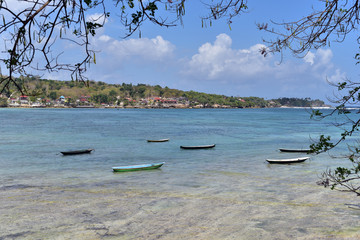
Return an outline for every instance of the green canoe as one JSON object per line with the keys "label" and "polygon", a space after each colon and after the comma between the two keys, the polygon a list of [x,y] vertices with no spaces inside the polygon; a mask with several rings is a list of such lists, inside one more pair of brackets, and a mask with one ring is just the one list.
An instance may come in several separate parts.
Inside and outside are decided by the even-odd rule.
{"label": "green canoe", "polygon": [[133,171],[148,170],[160,168],[164,163],[165,162],[162,162],[160,163],[147,164],[137,165],[124,166],[114,167],[112,168],[114,172],[124,172]]}
{"label": "green canoe", "polygon": [[215,144],[210,144],[212,145],[207,145],[191,146],[180,146],[181,149],[206,149],[215,147]]}

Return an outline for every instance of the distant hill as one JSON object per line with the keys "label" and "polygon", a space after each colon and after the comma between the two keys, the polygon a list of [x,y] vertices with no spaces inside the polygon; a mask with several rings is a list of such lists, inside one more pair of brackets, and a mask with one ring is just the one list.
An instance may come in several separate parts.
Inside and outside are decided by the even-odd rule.
{"label": "distant hill", "polygon": [[[187,104],[187,107],[199,106],[204,107],[218,107],[241,108],[258,108],[288,106],[289,107],[317,107],[324,106],[324,102],[320,100],[312,100],[309,98],[302,99],[296,98],[283,98],[268,100],[257,97],[238,97],[213,94],[209,94],[193,91],[185,91],[163,87],[159,85],[152,86],[144,84],[138,84],[136,85],[124,83],[120,84],[109,84],[99,81],[89,81],[85,83],[73,81],[60,81],[44,79],[37,77],[23,77],[16,79],[18,84],[26,89],[26,93],[32,102],[42,99],[44,101],[54,101],[62,97],[68,99],[68,104],[74,104],[77,99],[86,96],[87,100],[96,105],[103,104],[118,106],[121,102],[124,105],[135,105],[143,101],[153,100],[156,98],[171,100],[172,99],[178,103]],[[2,94],[3,100],[0,100],[0,104],[4,105],[4,98],[14,97],[19,97],[20,93],[14,88],[6,88]]]}
{"label": "distant hill", "polygon": [[271,100],[280,106],[297,107],[324,107],[325,105],[323,101],[316,99],[317,100],[312,100],[309,98],[280,98]]}

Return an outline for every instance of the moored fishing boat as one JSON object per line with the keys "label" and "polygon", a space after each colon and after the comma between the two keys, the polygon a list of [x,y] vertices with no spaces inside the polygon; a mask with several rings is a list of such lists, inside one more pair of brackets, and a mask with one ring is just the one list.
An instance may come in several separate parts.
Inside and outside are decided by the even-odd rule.
{"label": "moored fishing boat", "polygon": [[161,167],[165,162],[163,162],[159,163],[146,164],[138,165],[132,165],[126,166],[112,167],[113,171],[116,172],[127,172],[132,171],[149,170],[156,169]]}
{"label": "moored fishing boat", "polygon": [[171,139],[159,139],[155,140],[157,139],[151,140],[152,139],[146,141],[149,142],[166,142],[170,140]]}
{"label": "moored fishing boat", "polygon": [[296,163],[303,162],[309,159],[311,157],[299,157],[299,158],[283,159],[266,159],[266,161],[273,164],[274,163],[279,164],[283,164]]}
{"label": "moored fishing boat", "polygon": [[180,146],[180,148],[185,149],[203,149],[214,148],[215,146],[215,144],[210,144],[212,145],[206,145],[190,146]]}
{"label": "moored fishing boat", "polygon": [[79,150],[65,151],[60,152],[64,155],[70,155],[85,154],[90,153],[95,149],[83,149]]}
{"label": "moored fishing boat", "polygon": [[310,151],[310,149],[290,149],[280,148],[279,150],[282,152],[290,152],[305,153],[309,153]]}

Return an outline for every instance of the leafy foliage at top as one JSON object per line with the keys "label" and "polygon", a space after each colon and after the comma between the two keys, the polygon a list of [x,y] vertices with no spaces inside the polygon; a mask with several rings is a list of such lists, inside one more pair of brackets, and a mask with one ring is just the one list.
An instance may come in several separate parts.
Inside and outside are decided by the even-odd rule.
{"label": "leafy foliage at top", "polygon": [[[147,21],[162,27],[170,27],[182,24],[182,18],[185,14],[185,6],[188,1],[184,0],[152,0],[148,1],[120,0],[111,1],[97,0],[51,0],[39,1],[27,0],[19,1],[16,8],[9,0],[0,0],[0,17],[2,21],[0,25],[1,47],[0,62],[5,65],[6,70],[1,73],[8,76],[0,80],[3,84],[0,93],[4,92],[6,88],[13,84],[19,91],[26,92],[16,81],[16,77],[33,74],[33,70],[54,72],[63,71],[69,71],[72,79],[86,83],[87,78],[85,74],[90,65],[96,63],[96,53],[97,49],[93,49],[90,43],[91,38],[96,34],[97,30],[103,27],[110,15],[121,23],[126,30],[122,35],[128,37],[137,32],[141,35],[141,26]],[[246,0],[212,0],[202,2],[203,6],[208,9],[208,15],[201,17],[202,21],[210,22],[225,17],[230,26],[233,18],[247,9]],[[63,52],[58,52],[58,44],[67,41],[77,45],[83,52],[71,60],[64,60],[62,56]],[[95,19],[89,19],[85,17],[95,12],[101,14]],[[112,12],[108,10],[107,4],[115,4],[115,9],[110,8]]]}

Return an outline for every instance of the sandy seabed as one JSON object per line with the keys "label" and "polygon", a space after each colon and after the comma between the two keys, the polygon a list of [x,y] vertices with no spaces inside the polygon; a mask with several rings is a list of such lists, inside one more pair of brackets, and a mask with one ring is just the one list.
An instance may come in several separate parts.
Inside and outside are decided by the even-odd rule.
{"label": "sandy seabed", "polygon": [[132,188],[122,186],[121,182],[115,183],[89,187],[78,185],[63,187],[22,185],[4,186],[0,187],[0,240],[11,239],[360,239],[360,211],[352,209],[345,205],[355,198],[351,195],[346,195],[316,186],[289,184],[283,183],[290,190],[283,194],[263,190],[264,185],[255,186],[253,190],[237,191],[224,189],[218,193],[199,186],[188,186],[194,190],[179,191],[170,189],[148,190],[142,187]]}

